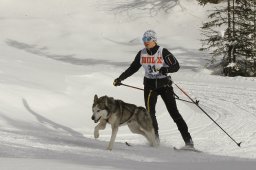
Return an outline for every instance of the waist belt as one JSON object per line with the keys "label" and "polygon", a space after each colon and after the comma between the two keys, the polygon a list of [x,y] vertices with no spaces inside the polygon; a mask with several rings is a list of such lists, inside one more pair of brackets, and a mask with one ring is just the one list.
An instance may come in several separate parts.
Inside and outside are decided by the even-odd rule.
{"label": "waist belt", "polygon": [[151,79],[144,77],[144,83],[143,83],[145,87],[149,88],[153,90],[154,90],[168,86],[171,86],[172,85],[172,81],[170,76],[167,77],[159,79]]}

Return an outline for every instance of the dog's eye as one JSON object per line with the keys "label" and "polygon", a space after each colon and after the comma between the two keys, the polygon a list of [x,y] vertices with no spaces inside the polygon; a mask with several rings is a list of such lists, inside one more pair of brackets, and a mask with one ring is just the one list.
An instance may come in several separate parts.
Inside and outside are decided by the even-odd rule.
{"label": "dog's eye", "polygon": [[97,112],[100,112],[100,110],[97,110]]}

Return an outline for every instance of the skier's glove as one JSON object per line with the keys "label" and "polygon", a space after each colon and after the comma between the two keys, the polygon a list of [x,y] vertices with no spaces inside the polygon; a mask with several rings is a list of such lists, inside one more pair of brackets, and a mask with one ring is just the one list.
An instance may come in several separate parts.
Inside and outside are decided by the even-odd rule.
{"label": "skier's glove", "polygon": [[121,79],[120,78],[116,78],[113,83],[114,86],[119,86],[123,83],[121,83]]}
{"label": "skier's glove", "polygon": [[159,73],[163,75],[167,75],[168,71],[168,68],[166,67],[162,67],[159,69]]}

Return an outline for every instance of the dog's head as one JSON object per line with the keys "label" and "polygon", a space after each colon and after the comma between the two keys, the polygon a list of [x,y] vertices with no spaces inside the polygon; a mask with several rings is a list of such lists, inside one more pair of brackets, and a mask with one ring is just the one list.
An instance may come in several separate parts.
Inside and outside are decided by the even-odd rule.
{"label": "dog's head", "polygon": [[94,100],[92,108],[93,115],[92,116],[92,121],[93,119],[96,124],[100,119],[108,119],[110,112],[111,107],[111,103],[115,102],[114,101],[114,99],[110,97],[106,96],[103,96],[99,98],[98,97],[96,94],[94,97]]}

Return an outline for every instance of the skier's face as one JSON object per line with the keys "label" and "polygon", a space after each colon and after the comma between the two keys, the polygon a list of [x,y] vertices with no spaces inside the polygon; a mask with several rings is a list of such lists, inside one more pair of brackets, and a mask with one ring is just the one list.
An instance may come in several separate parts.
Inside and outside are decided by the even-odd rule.
{"label": "skier's face", "polygon": [[155,41],[149,41],[147,42],[148,41],[144,42],[145,47],[148,49],[152,48],[156,45]]}

